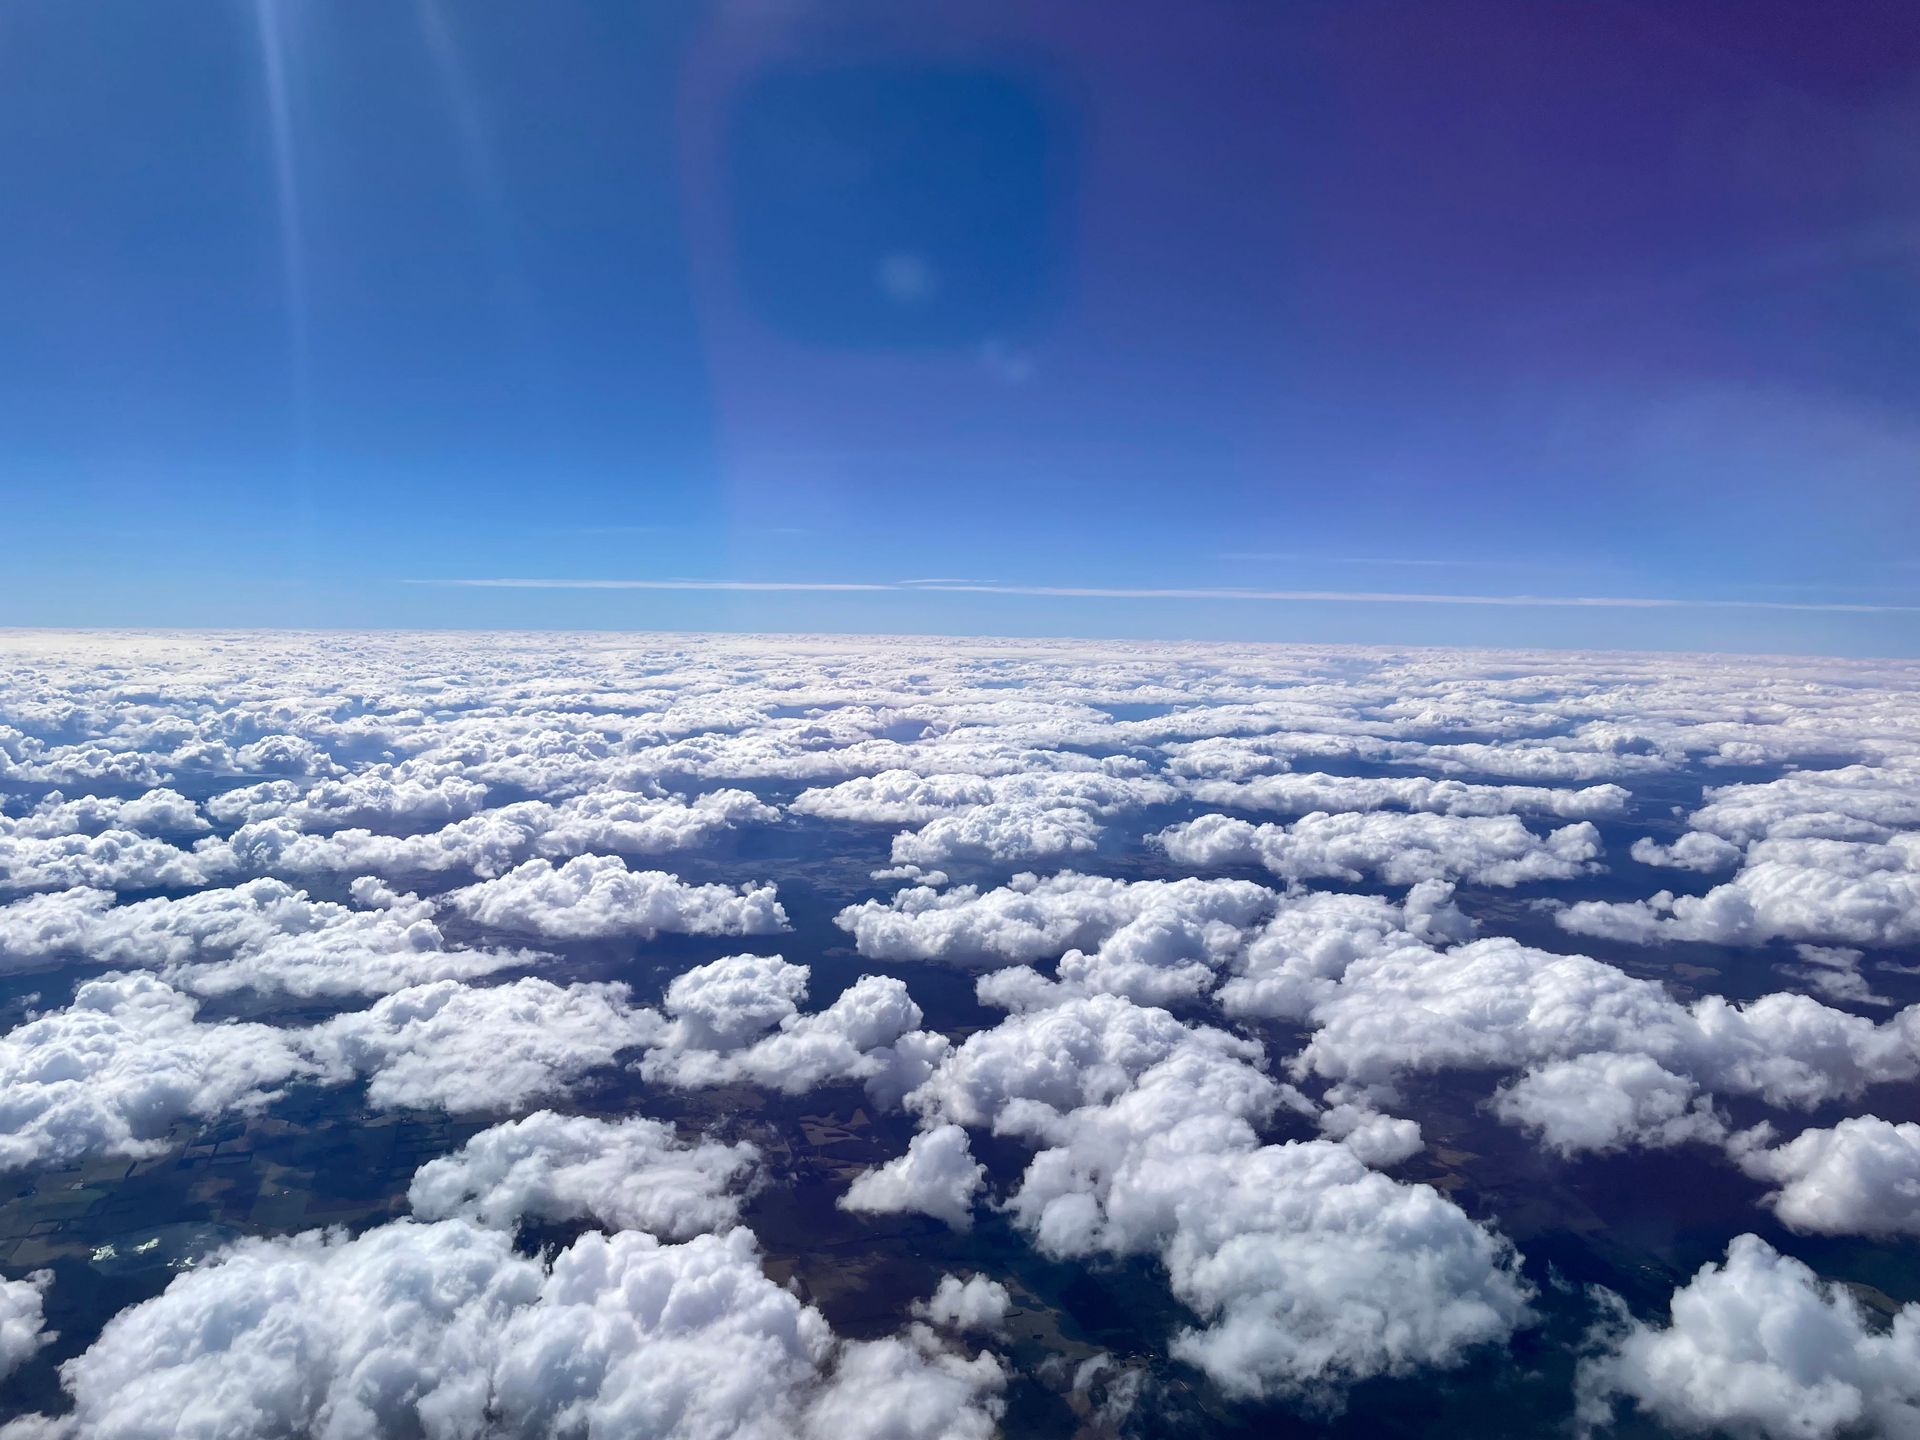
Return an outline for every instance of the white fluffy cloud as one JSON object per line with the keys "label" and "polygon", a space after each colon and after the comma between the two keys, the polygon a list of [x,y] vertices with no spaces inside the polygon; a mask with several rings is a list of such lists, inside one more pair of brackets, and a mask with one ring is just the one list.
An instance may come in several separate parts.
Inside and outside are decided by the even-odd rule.
{"label": "white fluffy cloud", "polygon": [[1094,851],[1103,828],[1089,811],[1021,802],[1007,802],[973,808],[961,814],[940,817],[894,839],[890,852],[893,864],[929,867],[958,864],[1013,863],[1062,857]]}
{"label": "white fluffy cloud", "polygon": [[1736,1153],[1746,1173],[1781,1186],[1766,1202],[1785,1225],[1802,1232],[1887,1236],[1920,1234],[1920,1123],[1897,1124],[1871,1116],[1846,1118],[1830,1129],[1808,1129],[1779,1147],[1743,1146]]}
{"label": "white fluffy cloud", "polygon": [[[1858,1116],[1774,1145],[1770,1128],[1730,1133],[1722,1105],[1833,1106],[1920,1068],[1920,1012],[1891,1013],[1902,957],[1872,953],[1919,941],[1920,729],[1912,667],[1880,662],[1131,645],[651,636],[13,636],[0,675],[0,776],[14,792],[0,821],[0,886],[28,897],[0,910],[0,968],[45,967],[68,957],[133,970],[1,1038],[0,1140],[28,1162],[155,1150],[198,1120],[266,1103],[289,1082],[366,1080],[370,1103],[518,1113],[624,1064],[667,1084],[862,1085],[882,1105],[908,1094],[925,1130],[903,1154],[855,1180],[847,1203],[968,1219],[982,1196],[981,1131],[1034,1149],[1004,1213],[1051,1256],[1151,1256],[1194,1319],[1175,1346],[1235,1392],[1329,1400],[1353,1378],[1449,1363],[1521,1322],[1527,1301],[1505,1244],[1436,1192],[1383,1175],[1422,1143],[1404,1076],[1466,1070],[1495,1114],[1562,1152],[1707,1142],[1771,1185],[1780,1219],[1810,1231],[1898,1234],[1912,1178],[1910,1128]],[[178,1394],[253,1402],[295,1429],[346,1435],[395,1395],[456,1435],[477,1393],[496,1433],[565,1422],[771,1436],[985,1430],[998,1368],[947,1350],[923,1324],[871,1345],[803,1346],[790,1401],[700,1365],[728,1348],[728,1294],[807,1323],[748,1266],[679,1286],[693,1248],[615,1239],[544,1262],[451,1240],[473,1217],[587,1219],[679,1236],[732,1221],[743,1171],[732,1149],[651,1125],[542,1115],[496,1127],[426,1171],[387,1270],[415,1245],[531,1297],[578,1273],[577,1300],[478,1301],[444,1324],[377,1303],[351,1312],[361,1328],[404,1313],[388,1353],[332,1338],[373,1273],[274,1241],[245,1298],[299,1289],[293,1335],[322,1358],[279,1372],[242,1325],[239,1370],[180,1370]],[[768,935],[786,923],[772,884],[693,885],[639,864],[781,819],[775,800],[808,819],[894,829],[891,878],[923,881],[840,914],[861,955],[989,970],[976,993],[1012,1013],[955,1047],[926,1023],[899,980],[870,975],[810,1011],[806,967],[738,956],[681,977],[658,1015],[613,986],[463,984],[522,962],[558,978],[569,958],[492,946],[655,934]],[[1567,907],[1561,924],[1622,940],[1799,945],[1749,968],[1884,1023],[1787,993],[1731,1004],[1497,936],[1528,898],[1454,897],[1451,887],[1571,880],[1598,870],[1592,817],[1618,817],[1646,775],[1676,796],[1721,765],[1759,779],[1708,790],[1681,832],[1635,843],[1635,859],[1720,879],[1706,895]],[[212,1024],[192,997],[247,990],[254,1008],[276,996],[389,998],[306,1029]],[[948,891],[938,867],[1095,864],[1135,874],[1263,865],[1278,881],[1041,876]],[[105,1361],[70,1427],[109,1433],[179,1366]],[[1231,1021],[1298,1026],[1295,1080],[1325,1097],[1309,1106],[1244,1036],[1181,1018],[1215,1004]],[[1162,854],[1121,853],[1149,806],[1193,801],[1297,822],[1208,816],[1166,832]],[[663,1336],[620,1312],[644,1288],[721,1319]],[[982,1280],[928,1301],[922,1316],[953,1326]],[[1392,884],[1396,900],[1311,891],[1322,882]],[[869,859],[831,852],[805,861],[822,872]]]}
{"label": "white fluffy cloud", "polygon": [[4,1379],[34,1354],[57,1336],[44,1328],[43,1297],[53,1278],[51,1270],[39,1270],[16,1280],[0,1279],[0,1381]]}
{"label": "white fluffy cloud", "polygon": [[[306,1029],[200,1021],[197,999],[148,974],[115,974],[83,983],[71,1003],[0,1036],[0,1169],[69,1161],[96,1154],[151,1155],[166,1150],[175,1123],[264,1106],[292,1079],[334,1084],[361,1076],[371,1105],[441,1108],[458,1112],[501,1112],[562,1095],[633,1050],[650,1078],[683,1086],[746,1082],[797,1094],[831,1081],[862,1081],[877,1104],[894,1105],[948,1050],[945,1038],[916,1029],[922,1014],[898,979],[865,976],[821,1012],[799,1013],[808,970],[773,957],[733,957],[689,972],[668,989],[668,1016],[632,1005],[626,985],[559,985],[533,976],[489,987],[442,980],[406,988]],[[557,1145],[573,1128],[550,1116],[533,1140]]]}
{"label": "white fluffy cloud", "polygon": [[470,978],[534,959],[525,951],[449,947],[432,919],[433,905],[410,896],[374,895],[363,886],[357,893],[380,901],[376,908],[364,910],[314,899],[281,881],[260,878],[232,887],[118,905],[108,891],[79,889],[32,896],[0,909],[0,969],[66,955],[112,965],[155,969],[173,985],[206,995],[249,989],[302,996],[376,994],[435,979]]}
{"label": "white fluffy cloud", "polygon": [[1529,1290],[1517,1274],[1512,1249],[1430,1186],[1399,1183],[1367,1167],[1356,1153],[1335,1142],[1315,1139],[1222,1154],[1196,1134],[1175,1134],[1150,1144],[1115,1191],[1130,1207],[1143,1201],[1176,1217],[1162,1251],[1176,1293],[1208,1322],[1179,1336],[1174,1352],[1198,1364],[1231,1394],[1296,1394],[1325,1404],[1349,1381],[1459,1364],[1473,1347],[1502,1341],[1528,1318]]}
{"label": "white fluffy cloud", "polygon": [[1421,1126],[1413,1120],[1382,1114],[1365,1105],[1347,1101],[1331,1105],[1317,1117],[1322,1134],[1339,1141],[1361,1162],[1373,1168],[1391,1168],[1420,1152],[1424,1145]]}
{"label": "white fluffy cloud", "polygon": [[[1577,1072],[1551,1072],[1524,1086],[1510,1113],[1543,1119],[1581,1101],[1582,1081],[1597,1082],[1612,1072],[1604,1053],[1644,1055],[1712,1090],[1759,1096],[1772,1105],[1802,1107],[1857,1094],[1870,1085],[1908,1080],[1920,1073],[1920,1011],[1907,1011],[1879,1025],[1799,995],[1775,993],[1738,1006],[1712,995],[1683,1006],[1657,985],[1586,957],[1553,955],[1502,937],[1470,942],[1442,953],[1406,946],[1355,961],[1310,1012],[1318,1028],[1296,1063],[1302,1070],[1361,1084],[1389,1083],[1399,1073],[1448,1069],[1508,1070],[1591,1056]],[[1671,1095],[1660,1078],[1631,1065],[1620,1070],[1662,1123],[1671,1118],[1653,1092]],[[1569,1141],[1585,1122],[1570,1117],[1554,1132]],[[1620,1097],[1592,1090],[1591,1103],[1615,1107]]]}
{"label": "white fluffy cloud", "polygon": [[92,1155],[147,1156],[165,1151],[173,1124],[263,1106],[289,1081],[313,1070],[296,1049],[296,1034],[260,1024],[199,1022],[197,1001],[149,975],[112,974],[81,984],[70,1005],[29,1021],[0,1037],[0,1170],[68,1162]]}
{"label": "white fluffy cloud", "polygon": [[193,801],[173,790],[161,788],[130,798],[83,794],[70,799],[56,791],[44,797],[22,816],[10,818],[0,814],[0,836],[43,838],[73,835],[97,835],[110,829],[148,835],[184,835],[202,833],[210,828]]}
{"label": "white fluffy cloud", "polygon": [[932,961],[985,968],[1057,956],[1070,949],[1092,950],[1124,927],[1147,916],[1201,927],[1214,921],[1233,926],[1248,924],[1274,902],[1272,892],[1249,882],[1225,880],[1125,881],[1068,871],[1044,879],[1032,874],[1016,875],[1006,886],[984,892],[968,885],[943,892],[922,885],[901,890],[888,901],[867,901],[841,911],[835,923],[852,934],[860,954],[876,959]]}
{"label": "white fluffy cloud", "polygon": [[725,789],[701,793],[690,800],[678,795],[651,796],[617,791],[595,791],[559,803],[537,845],[540,853],[553,857],[591,852],[649,855],[697,847],[736,827],[777,821],[779,812],[745,790]]}
{"label": "white fluffy cloud", "polygon": [[944,1221],[955,1230],[968,1230],[972,1227],[974,1201],[985,1182],[985,1167],[973,1158],[966,1131],[957,1124],[941,1124],[914,1136],[905,1154],[859,1175],[838,1202],[842,1209],[869,1214],[922,1213]]}
{"label": "white fluffy cloud", "polygon": [[997,791],[989,776],[974,774],[924,774],[896,769],[858,777],[830,786],[806,788],[787,807],[793,812],[828,819],[869,824],[918,824],[994,801]]}
{"label": "white fluffy cloud", "polygon": [[716,935],[766,934],[785,929],[786,918],[772,885],[690,885],[662,871],[631,869],[617,856],[581,855],[558,866],[545,859],[533,859],[492,879],[447,893],[440,902],[453,911],[490,928],[557,941],[630,935],[645,938],[664,931]]}
{"label": "white fluffy cloud", "polygon": [[923,774],[895,769],[804,791],[789,807],[798,813],[865,823],[913,824],[920,828],[894,837],[891,860],[898,865],[934,866],[953,863],[1015,862],[1062,856],[1094,850],[1104,827],[1101,821],[1133,809],[1173,799],[1177,792],[1163,779],[1108,771],[1049,770],[994,776],[971,774]]}
{"label": "white fluffy cloud", "polygon": [[1254,1125],[1282,1104],[1305,1105],[1261,1069],[1258,1045],[1104,994],[1019,1014],[968,1038],[909,1101],[930,1119],[989,1128],[1041,1144],[1008,1208],[1041,1249],[1057,1257],[1143,1253],[1158,1256],[1176,1293],[1204,1322],[1176,1337],[1173,1348],[1233,1394],[1293,1397],[1332,1406],[1352,1380],[1458,1363],[1473,1346],[1502,1339],[1527,1316],[1527,1292],[1509,1247],[1430,1187],[1402,1185],[1367,1167],[1355,1152],[1329,1139],[1261,1145]]}
{"label": "white fluffy cloud", "polygon": [[1905,1081],[1920,1073],[1920,1008],[1877,1023],[1796,994],[1775,993],[1738,1005],[1711,994],[1684,1005],[1657,984],[1585,956],[1553,954],[1501,937],[1466,941],[1471,929],[1443,885],[1415,886],[1401,906],[1373,897],[1312,894],[1286,897],[1233,963],[1218,998],[1229,1013],[1306,1022],[1314,1032],[1294,1062],[1297,1072],[1360,1087],[1389,1086],[1405,1074],[1451,1070],[1518,1073],[1494,1098],[1501,1118],[1535,1131],[1562,1153],[1725,1139],[1726,1129],[1713,1107],[1714,1094],[1757,1096],[1771,1105],[1798,1108],[1856,1096],[1872,1085]]}
{"label": "white fluffy cloud", "polygon": [[1534,881],[1571,878],[1593,870],[1601,852],[1596,828],[1584,821],[1538,836],[1512,815],[1485,817],[1416,813],[1374,812],[1338,814],[1312,813],[1288,825],[1258,824],[1213,813],[1162,831],[1155,839],[1174,861],[1205,868],[1256,863],[1291,881],[1331,878],[1354,882],[1373,877],[1398,886],[1429,880],[1463,880],[1477,884],[1507,887]]}
{"label": "white fluffy cloud", "polygon": [[660,1019],[653,1011],[631,1007],[628,988],[620,984],[580,984],[563,987],[536,977],[476,988],[445,980],[402,990],[361,1011],[336,1016],[302,1035],[302,1048],[330,1071],[366,1076],[368,1101],[378,1107],[434,1107],[463,1112],[500,1111],[563,1095],[592,1072],[659,1033]]}
{"label": "white fluffy cloud", "polygon": [[923,1016],[902,982],[891,977],[863,976],[820,1012],[801,1013],[798,1003],[806,992],[811,969],[776,957],[739,955],[698,966],[675,978],[666,991],[663,1007],[671,1022],[652,1037],[641,1071],[650,1080],[688,1088],[746,1082],[796,1095],[830,1082],[863,1081],[878,1104],[891,1104],[925,1077],[929,1067],[948,1047],[944,1038],[917,1030]]}
{"label": "white fluffy cloud", "polygon": [[648,855],[696,847],[739,825],[773,820],[778,813],[744,790],[720,790],[688,800],[684,796],[620,791],[595,791],[555,803],[525,801],[476,813],[426,833],[393,835],[359,827],[311,834],[297,812],[248,822],[224,840],[202,841],[194,852],[209,873],[261,873],[287,875],[371,874],[397,878],[467,871],[482,877],[495,877],[535,857],[560,858],[596,851]]}
{"label": "white fluffy cloud", "polygon": [[1548,1146],[1564,1154],[1613,1151],[1633,1146],[1657,1148],[1690,1142],[1717,1143],[1727,1135],[1726,1126],[1696,1081],[1670,1071],[1648,1054],[1594,1051],[1536,1065],[1497,1094],[1494,1107],[1502,1119],[1536,1132]]}
{"label": "white fluffy cloud", "polygon": [[999,1433],[998,1420],[1004,1409],[998,1393],[1005,1383],[1005,1371],[993,1356],[984,1352],[970,1358],[947,1348],[926,1327],[915,1325],[903,1336],[844,1346],[834,1375],[808,1403],[800,1434],[807,1440],[989,1440]]}
{"label": "white fluffy cloud", "polygon": [[[294,1079],[331,1084],[362,1076],[370,1104],[495,1113],[568,1093],[595,1070],[660,1037],[668,1028],[658,1013],[632,1006],[626,986],[615,984],[558,985],[534,977],[482,988],[445,980],[410,987],[304,1030],[250,1023],[201,1021],[197,999],[148,974],[113,974],[82,983],[70,1005],[30,1020],[0,1038],[0,1169],[66,1162],[97,1154],[147,1156],[167,1150],[174,1125],[262,1107]],[[861,1075],[897,1091],[922,1077],[945,1043],[928,1035],[888,1048],[920,1015],[901,990],[898,996],[862,994],[813,1020],[853,1057]]]}
{"label": "white fluffy cloud", "polygon": [[1437,780],[1425,777],[1353,777],[1314,773],[1266,775],[1242,782],[1214,780],[1189,783],[1187,792],[1202,803],[1236,809],[1303,815],[1312,812],[1358,812],[1390,809],[1483,817],[1513,814],[1542,814],[1568,819],[1599,819],[1624,813],[1631,794],[1618,784],[1596,785],[1577,790],[1532,786],[1472,784],[1453,779]]}
{"label": "white fluffy cloud", "polygon": [[1726,945],[1755,945],[1776,939],[1885,948],[1920,941],[1920,832],[1901,832],[1882,844],[1818,839],[1765,839],[1748,846],[1745,863],[1732,879],[1699,897],[1660,892],[1645,901],[1579,901],[1558,913],[1557,922],[1568,931],[1636,943],[1687,940]]}
{"label": "white fluffy cloud", "polygon": [[1417,958],[1431,953],[1432,947],[1471,937],[1474,927],[1453,902],[1453,887],[1447,882],[1425,881],[1413,885],[1401,903],[1377,897],[1307,891],[1282,898],[1264,926],[1250,936],[1232,966],[1234,973],[1217,992],[1224,1011],[1239,1016],[1304,1019],[1313,1014],[1316,1005],[1335,996],[1348,973],[1360,960],[1375,961],[1402,950]]}
{"label": "white fluffy cloud", "polygon": [[83,887],[107,889],[149,889],[198,886],[219,878],[229,868],[200,852],[181,849],[167,842],[123,829],[111,829],[95,834],[59,834],[46,837],[0,833],[0,893]]}
{"label": "white fluffy cloud", "polygon": [[1170,1062],[1183,1091],[1204,1091],[1220,1116],[1245,1118],[1267,1114],[1283,1101],[1298,1101],[1258,1066],[1264,1054],[1257,1043],[1214,1028],[1189,1026],[1165,1010],[1137,1005],[1119,996],[1093,995],[1014,1015],[965,1039],[908,1099],[909,1105],[930,1120],[1046,1138],[1065,1115],[1088,1106],[1101,1106],[1136,1088],[1144,1074]]}
{"label": "white fluffy cloud", "polygon": [[89,1350],[61,1367],[74,1410],[39,1431],[80,1440],[168,1440],[181,1434],[354,1436],[424,1434],[443,1440],[570,1435],[643,1435],[706,1440],[937,1440],[986,1440],[994,1428],[1004,1375],[991,1356],[966,1357],[941,1347],[928,1332],[863,1343],[840,1342],[819,1314],[763,1275],[753,1235],[742,1228],[669,1245],[642,1231],[589,1232],[547,1261],[517,1254],[505,1232],[460,1220],[391,1222],[351,1239],[335,1232],[243,1241],[112,1320]]}
{"label": "white fluffy cloud", "polygon": [[1920,1431],[1920,1306],[1903,1307],[1888,1330],[1878,1331],[1846,1289],[1822,1283],[1806,1265],[1777,1252],[1753,1234],[1735,1238],[1722,1265],[1708,1264],[1672,1297],[1669,1323],[1663,1328],[1622,1317],[1598,1353],[1581,1364],[1582,1418],[1590,1425],[1604,1423],[1620,1399],[1630,1400],[1665,1425],[1691,1432],[1707,1431],[1780,1440],[1824,1440],[1856,1435],[1904,1436]]}
{"label": "white fluffy cloud", "polygon": [[1630,848],[1630,858],[1641,864],[1657,867],[1682,869],[1708,873],[1728,868],[1738,862],[1742,854],[1741,847],[1716,835],[1690,830],[1667,845],[1646,837],[1635,840]]}
{"label": "white fluffy cloud", "polygon": [[739,1188],[755,1171],[760,1157],[752,1145],[680,1140],[668,1124],[638,1116],[611,1120],[541,1111],[478,1133],[454,1154],[431,1161],[415,1173],[408,1196],[414,1213],[427,1220],[463,1216],[493,1227],[511,1228],[524,1217],[556,1222],[589,1219],[614,1229],[637,1229],[673,1239],[727,1228],[739,1218]]}
{"label": "white fluffy cloud", "polygon": [[1908,755],[1881,766],[1851,765],[1835,769],[1798,771],[1769,782],[1710,788],[1689,822],[1694,829],[1741,844],[1763,839],[1828,839],[1858,841],[1886,841],[1899,831],[1920,829],[1920,757]]}
{"label": "white fluffy cloud", "polygon": [[947,1273],[942,1277],[931,1297],[915,1306],[915,1313],[934,1325],[954,1330],[997,1333],[1003,1330],[1012,1305],[1009,1293],[1003,1285],[982,1275],[973,1275],[964,1279]]}
{"label": "white fluffy cloud", "polygon": [[240,825],[288,816],[304,830],[323,832],[353,827],[416,831],[428,825],[442,825],[472,815],[483,807],[490,787],[452,773],[429,775],[406,774],[386,765],[338,779],[321,779],[310,784],[278,779],[223,792],[206,801],[207,813],[227,824]]}

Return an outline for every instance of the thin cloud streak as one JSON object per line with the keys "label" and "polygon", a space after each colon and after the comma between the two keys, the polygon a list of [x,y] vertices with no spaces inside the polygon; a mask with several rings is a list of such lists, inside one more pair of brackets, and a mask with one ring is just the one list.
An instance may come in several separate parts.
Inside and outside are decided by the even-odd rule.
{"label": "thin cloud streak", "polygon": [[892,592],[915,588],[892,582],[798,582],[676,579],[658,580],[533,579],[525,578],[458,578],[454,579],[409,579],[404,584],[476,588],[701,591],[830,591]]}
{"label": "thin cloud streak", "polygon": [[1774,611],[1846,613],[1917,613],[1920,605],[1797,602],[1700,598],[1443,594],[1403,592],[1276,590],[1215,587],[1106,587],[912,582],[845,582],[676,579],[648,580],[610,579],[456,578],[406,580],[408,584],[465,588],[680,591],[954,593],[1065,598],[1217,600],[1386,604],[1651,609],[1740,609]]}
{"label": "thin cloud streak", "polygon": [[1456,568],[1534,568],[1545,562],[1453,557],[1400,557],[1325,555],[1306,552],[1234,551],[1220,553],[1216,558],[1224,561],[1241,562],[1275,562],[1390,566]]}

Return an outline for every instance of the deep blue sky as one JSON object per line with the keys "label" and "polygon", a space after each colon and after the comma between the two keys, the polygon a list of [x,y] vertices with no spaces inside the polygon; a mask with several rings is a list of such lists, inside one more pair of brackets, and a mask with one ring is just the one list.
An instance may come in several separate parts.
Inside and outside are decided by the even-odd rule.
{"label": "deep blue sky", "polygon": [[[11,0],[0,13],[0,499],[0,624],[536,625],[881,630],[1920,652],[1915,612],[1059,595],[897,588],[927,578],[1009,587],[1729,600],[1780,605],[1920,606],[1920,5],[1887,3],[1181,3],[591,5],[541,0]],[[883,590],[558,589],[418,583],[496,579],[869,583]]]}

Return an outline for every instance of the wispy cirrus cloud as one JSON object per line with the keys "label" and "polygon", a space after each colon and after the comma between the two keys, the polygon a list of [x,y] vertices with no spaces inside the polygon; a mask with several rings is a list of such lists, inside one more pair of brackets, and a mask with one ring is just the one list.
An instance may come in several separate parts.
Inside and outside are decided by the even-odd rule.
{"label": "wispy cirrus cloud", "polygon": [[1282,602],[1528,607],[1651,609],[1718,609],[1850,613],[1917,613],[1920,605],[1854,602],[1773,601],[1741,598],[1619,596],[1502,595],[1373,591],[1265,589],[1230,587],[1029,585],[951,581],[775,581],[695,578],[629,579],[482,577],[407,580],[409,584],[465,588],[579,590],[952,593],[1065,598]]}
{"label": "wispy cirrus cloud", "polygon": [[1538,568],[1546,562],[1447,556],[1410,557],[1322,554],[1303,551],[1227,551],[1216,556],[1219,560],[1237,562],[1275,562],[1435,568]]}

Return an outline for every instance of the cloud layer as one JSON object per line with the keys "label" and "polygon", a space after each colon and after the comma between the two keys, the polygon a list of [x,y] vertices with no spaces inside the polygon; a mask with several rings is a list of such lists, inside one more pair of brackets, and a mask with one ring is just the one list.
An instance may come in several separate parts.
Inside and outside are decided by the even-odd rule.
{"label": "cloud layer", "polygon": [[[46,1309],[78,1352],[60,1371],[75,1408],[18,1433],[598,1434],[987,1437],[1014,1388],[1023,1415],[1151,1429],[1182,1403],[1251,1427],[1345,1404],[1356,1385],[1465,1366],[1461,1395],[1515,1391],[1594,1426],[1629,1410],[1673,1430],[1834,1437],[1915,1429],[1913,1292],[1887,1263],[1888,1302],[1837,1288],[1808,1262],[1866,1267],[1916,1234],[1920,1141],[1905,1090],[1919,1077],[1920,668],[1888,662],[809,637],[120,635],[0,637],[0,1150],[20,1264],[0,1281],[0,1362],[47,1384]],[[196,1188],[193,1213],[243,1235],[89,1335],[39,1265],[82,1265],[128,1207],[167,1227],[168,1176],[198,1172],[215,1131],[296,1170],[315,1119],[334,1132],[407,1136],[405,1172],[365,1174],[352,1232],[277,1233],[245,1182]],[[1591,1321],[1591,1300],[1551,1282],[1542,1232],[1637,1297],[1661,1260],[1623,1227],[1607,1247],[1581,1239],[1618,1210],[1594,1177],[1631,1174],[1650,1197],[1698,1164],[1725,1169],[1731,1213],[1711,1215],[1726,1260],[1593,1332],[1577,1390],[1502,1348],[1538,1318],[1556,1338]],[[1076,1349],[1058,1294],[1080,1268],[1133,1299],[1122,1361]],[[873,1311],[841,1335],[816,1240]],[[1008,1231],[1040,1259],[1009,1262]]]}

